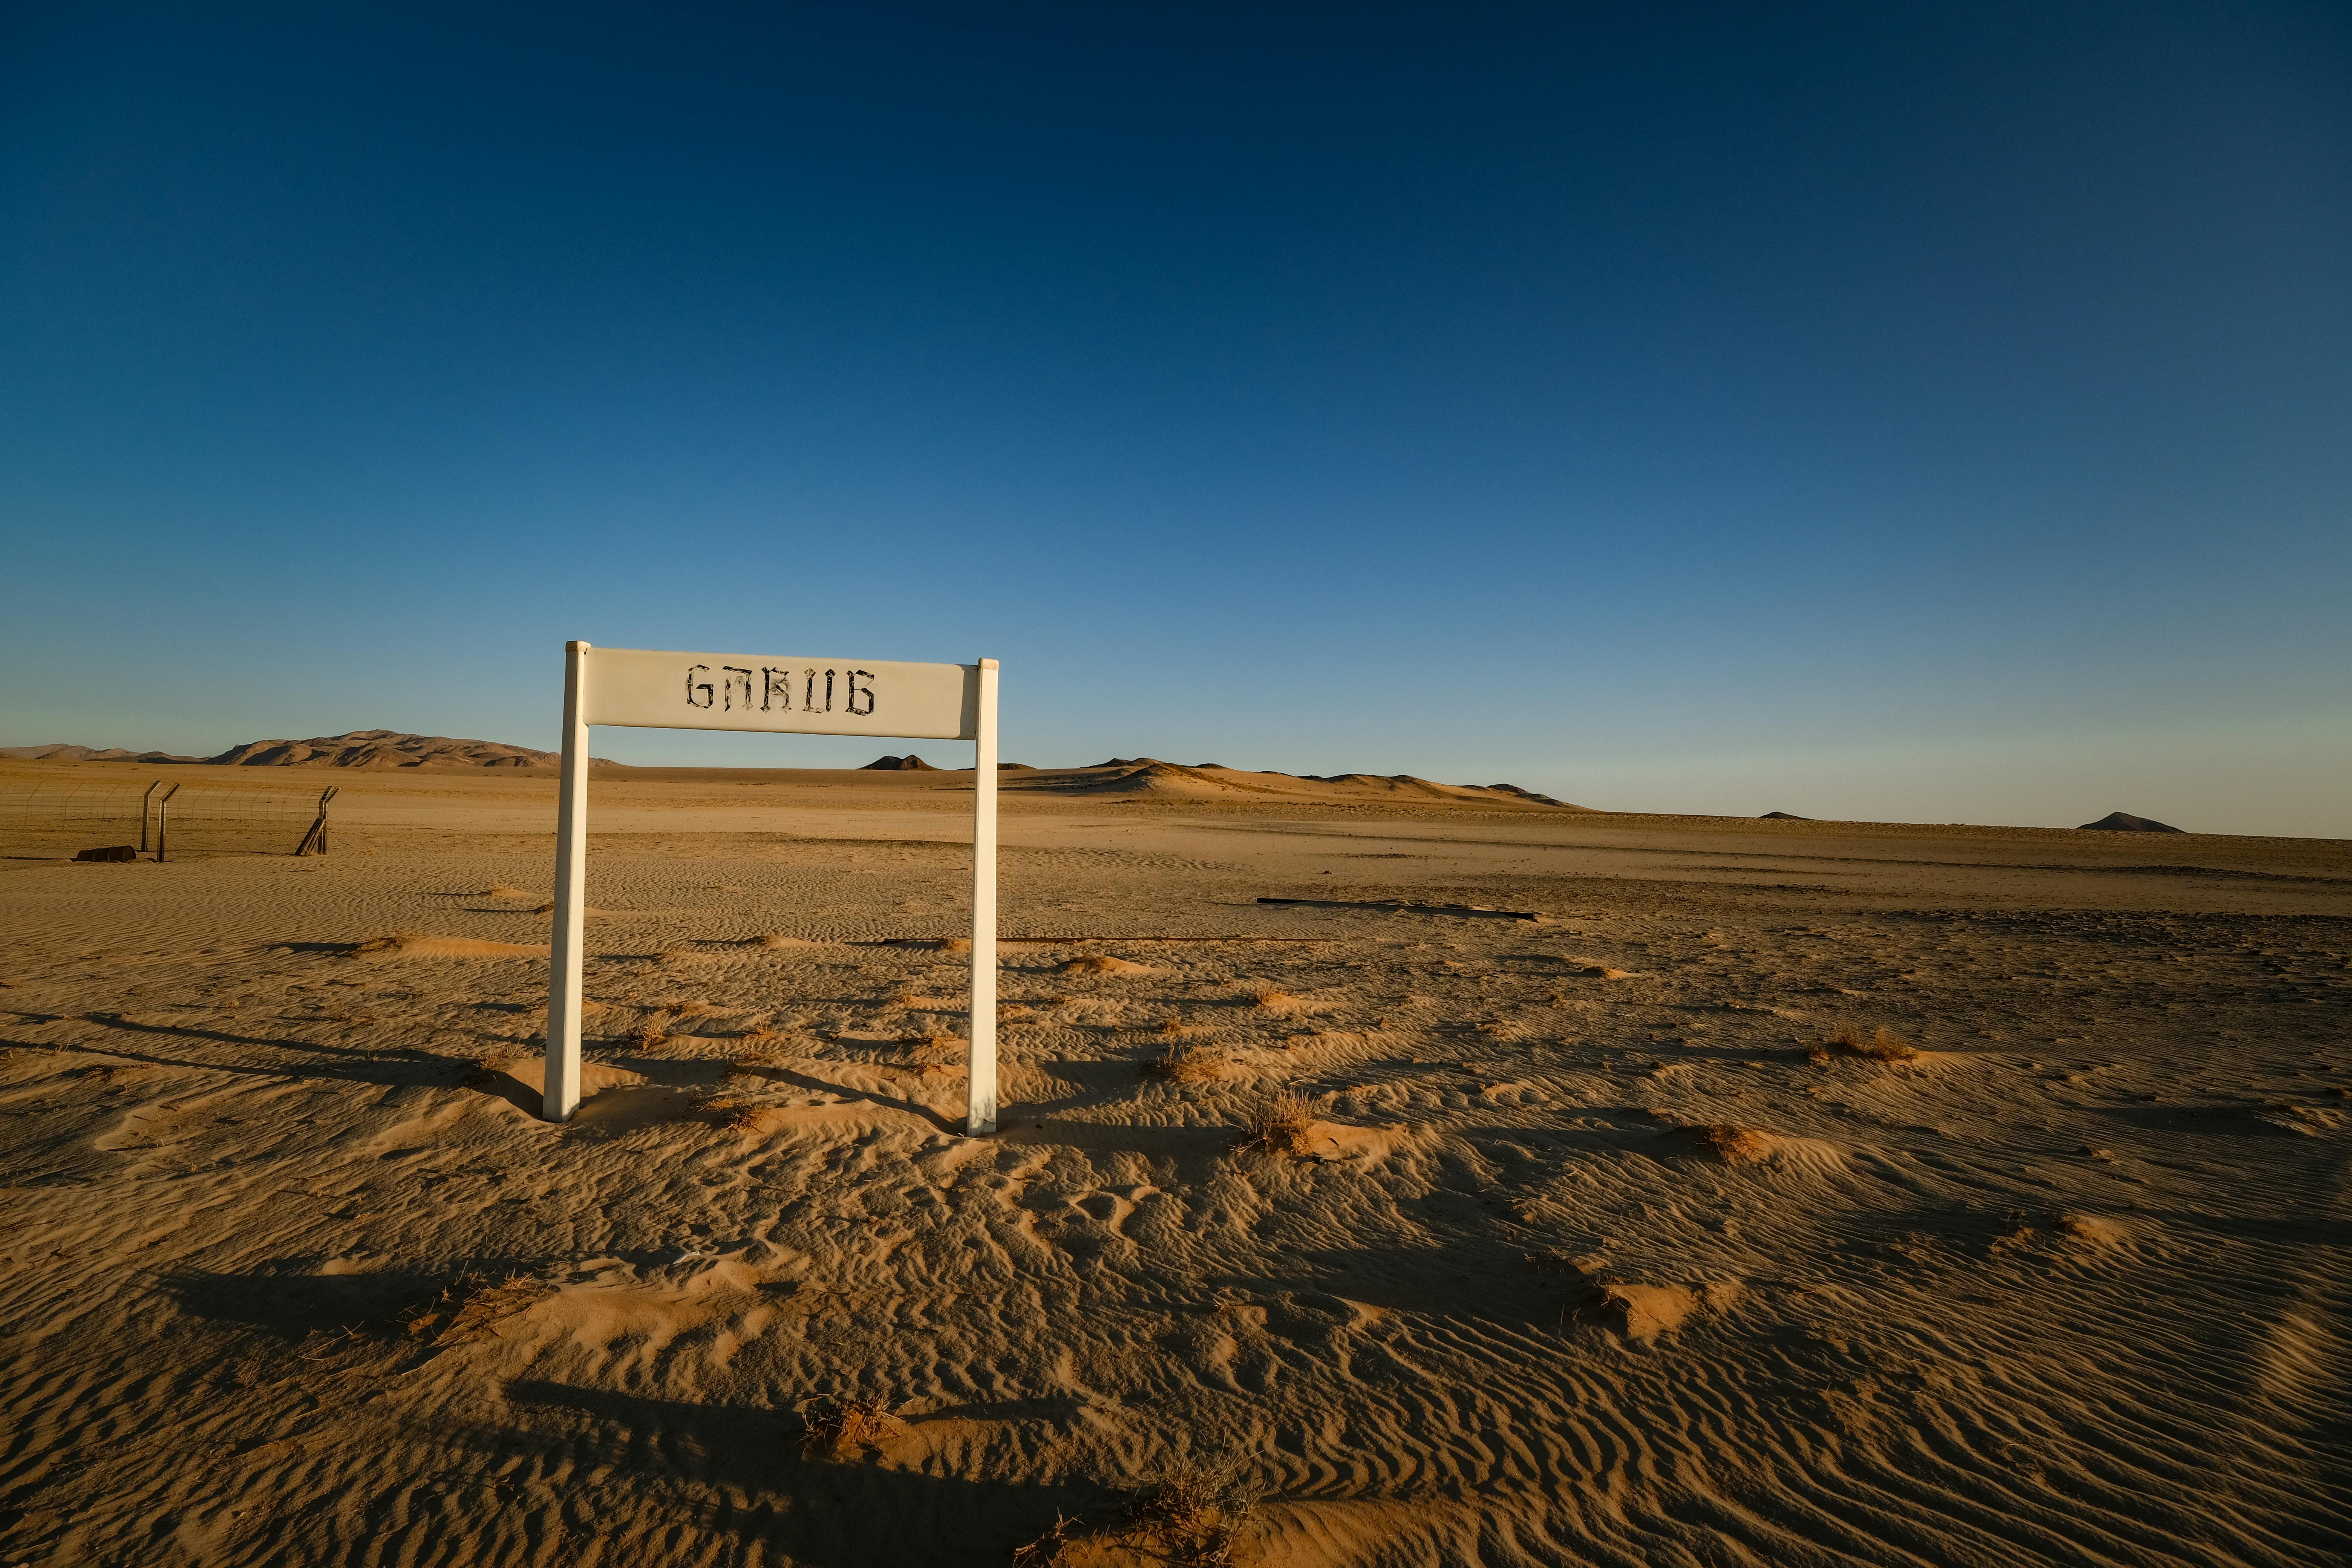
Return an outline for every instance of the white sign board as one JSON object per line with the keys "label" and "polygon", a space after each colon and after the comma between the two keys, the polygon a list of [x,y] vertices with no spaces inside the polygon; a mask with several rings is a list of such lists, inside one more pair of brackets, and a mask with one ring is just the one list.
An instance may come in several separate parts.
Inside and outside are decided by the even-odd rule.
{"label": "white sign board", "polygon": [[967,665],[598,648],[576,641],[567,645],[562,770],[543,1110],[548,1121],[566,1121],[580,1102],[589,726],[595,725],[973,740],[975,743],[971,981],[967,1131],[974,1134],[995,1131],[997,661],[987,658]]}
{"label": "white sign board", "polygon": [[890,738],[976,739],[980,683],[978,666],[731,654],[595,649],[585,722],[615,726],[865,735]]}

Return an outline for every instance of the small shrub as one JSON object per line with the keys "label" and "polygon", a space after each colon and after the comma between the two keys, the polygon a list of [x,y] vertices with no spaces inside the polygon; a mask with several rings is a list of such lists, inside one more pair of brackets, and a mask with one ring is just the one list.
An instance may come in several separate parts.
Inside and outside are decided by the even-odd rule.
{"label": "small shrub", "polygon": [[900,1431],[900,1424],[881,1403],[861,1398],[830,1398],[818,1401],[804,1413],[803,1449],[823,1448],[840,1453],[877,1446]]}
{"label": "small shrub", "polygon": [[1049,1531],[1014,1550],[1014,1568],[1055,1568],[1075,1559],[1085,1562],[1140,1560],[1188,1568],[1225,1568],[1234,1562],[1235,1529],[1249,1516],[1255,1500],[1254,1493],[1239,1483],[1231,1470],[1185,1467],[1142,1486],[1115,1516],[1091,1524],[1059,1514]]}
{"label": "small shrub", "polygon": [[1176,1470],[1148,1488],[1129,1508],[1130,1537],[1158,1547],[1169,1562],[1206,1568],[1231,1563],[1234,1528],[1248,1515],[1255,1500],[1230,1471],[1187,1468]]}
{"label": "small shrub", "polygon": [[1866,1036],[1858,1029],[1850,1027],[1842,1031],[1826,1044],[1840,1053],[1887,1062],[1907,1062],[1916,1059],[1920,1053],[1897,1036],[1882,1026]]}

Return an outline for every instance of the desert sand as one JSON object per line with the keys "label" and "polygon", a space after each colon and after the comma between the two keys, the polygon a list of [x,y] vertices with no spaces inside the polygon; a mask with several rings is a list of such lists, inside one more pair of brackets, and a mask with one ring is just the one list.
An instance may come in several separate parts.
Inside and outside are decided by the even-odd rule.
{"label": "desert sand", "polygon": [[590,1099],[564,1128],[536,1121],[554,783],[542,768],[344,774],[332,854],[71,865],[72,844],[1,846],[0,1563],[32,1564],[2315,1564],[2352,1552],[2346,1301],[2352,1286],[2352,846],[2342,842],[1605,815],[1370,774],[1315,782],[1138,761],[1082,774],[1004,774],[1003,1131],[961,1133],[969,776],[948,771],[600,773],[592,790]]}

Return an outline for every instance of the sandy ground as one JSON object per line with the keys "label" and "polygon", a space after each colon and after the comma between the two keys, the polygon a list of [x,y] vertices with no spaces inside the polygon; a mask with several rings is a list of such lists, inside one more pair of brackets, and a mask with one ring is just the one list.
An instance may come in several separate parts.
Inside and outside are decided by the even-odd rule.
{"label": "sandy ground", "polygon": [[[2352,844],[1633,817],[1439,801],[1016,793],[1005,801],[1004,931],[1066,940],[1004,951],[1005,1131],[961,1136],[962,959],[969,777],[704,774],[597,783],[590,894],[591,1099],[563,1129],[534,1120],[553,786],[541,774],[343,777],[332,856],[74,866],[47,845],[1,846],[0,1564],[885,1564],[1184,1562],[1303,1564],[2313,1564],[2352,1553],[2346,1302],[2352,1287]],[[1540,921],[1256,901],[1260,897],[1488,905]],[[441,956],[391,934],[522,947],[521,956]],[[1290,1120],[1235,1145],[1287,1093]]]}

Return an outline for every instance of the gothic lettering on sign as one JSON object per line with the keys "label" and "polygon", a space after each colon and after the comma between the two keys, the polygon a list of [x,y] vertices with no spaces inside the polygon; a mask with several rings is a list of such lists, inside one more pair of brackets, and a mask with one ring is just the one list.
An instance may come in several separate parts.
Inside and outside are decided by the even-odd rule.
{"label": "gothic lettering on sign", "polygon": [[686,668],[684,700],[690,709],[774,712],[793,712],[796,683],[799,689],[798,710],[810,713],[845,712],[861,718],[875,716],[877,707],[877,675],[867,669],[773,667],[718,666],[715,679],[711,666],[698,663]]}

